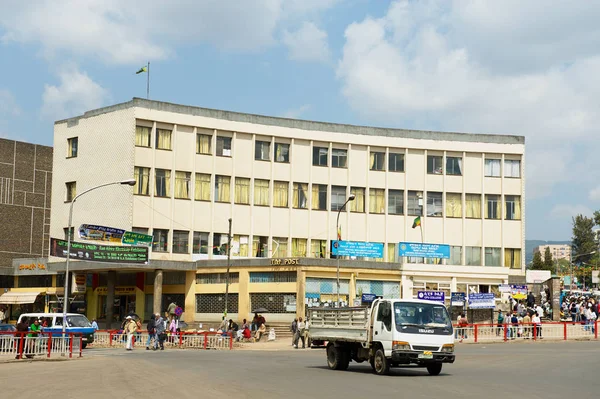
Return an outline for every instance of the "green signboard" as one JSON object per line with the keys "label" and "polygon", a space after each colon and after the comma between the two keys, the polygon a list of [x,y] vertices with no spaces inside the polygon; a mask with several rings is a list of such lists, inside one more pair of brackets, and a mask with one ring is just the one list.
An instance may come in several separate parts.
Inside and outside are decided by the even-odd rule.
{"label": "green signboard", "polygon": [[[70,259],[89,261],[116,263],[138,263],[147,264],[149,248],[146,246],[119,246],[103,245],[75,242],[71,242]],[[51,238],[51,242],[50,255],[53,256],[67,258],[67,241],[59,239]]]}
{"label": "green signboard", "polygon": [[150,246],[152,242],[153,236],[140,233],[130,232],[128,231],[123,234],[122,240],[122,244],[129,245],[141,245]]}

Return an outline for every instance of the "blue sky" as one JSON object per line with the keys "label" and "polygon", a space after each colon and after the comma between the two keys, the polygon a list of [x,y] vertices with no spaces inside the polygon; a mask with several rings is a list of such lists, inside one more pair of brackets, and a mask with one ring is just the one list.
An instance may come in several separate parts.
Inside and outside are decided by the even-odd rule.
{"label": "blue sky", "polygon": [[151,99],[244,112],[344,123],[435,130],[525,135],[526,139],[527,239],[569,240],[572,215],[600,210],[600,141],[598,135],[600,100],[600,3],[555,0],[550,10],[544,0],[492,2],[488,1],[278,0],[143,0],[33,0],[26,2],[0,1],[0,137],[51,145],[53,121],[102,106],[145,96],[145,76],[134,73],[149,60],[151,64]]}

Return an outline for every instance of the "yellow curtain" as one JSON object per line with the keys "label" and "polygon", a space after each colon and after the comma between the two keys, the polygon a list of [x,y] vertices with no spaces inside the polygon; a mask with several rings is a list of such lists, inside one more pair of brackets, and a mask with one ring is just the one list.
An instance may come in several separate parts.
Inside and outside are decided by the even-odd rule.
{"label": "yellow curtain", "polygon": [[171,150],[171,137],[172,131],[164,129],[157,129],[157,148],[160,149]]}
{"label": "yellow curtain", "polygon": [[259,241],[257,238],[253,238],[252,247],[252,255],[250,256],[254,257],[258,256],[257,253],[258,251]]}
{"label": "yellow curtain", "polygon": [[230,177],[226,176],[216,176],[216,187],[218,187],[217,193],[217,197],[215,200],[219,202],[230,202]]}
{"label": "yellow curtain", "polygon": [[249,204],[249,191],[250,179],[246,178],[237,178],[236,176],[235,183],[235,203],[240,204]]}
{"label": "yellow curtain", "polygon": [[370,200],[369,209],[370,213],[375,213],[377,214],[384,213],[385,202],[384,197],[385,190],[381,189],[370,189]]}
{"label": "yellow curtain", "polygon": [[207,174],[201,174],[197,173],[195,176],[195,199],[197,200],[210,201],[210,188],[211,176]]}
{"label": "yellow curtain", "polygon": [[354,212],[364,212],[365,206],[364,208],[365,196],[365,189],[363,188],[352,187],[350,191],[351,193],[355,195],[355,199],[352,201],[350,201],[350,210]]}
{"label": "yellow curtain", "polygon": [[319,208],[319,185],[315,184],[313,184],[312,187],[312,199],[311,201],[313,210],[318,210]]}
{"label": "yellow curtain", "polygon": [[387,254],[387,262],[395,262],[395,244],[393,243],[388,243],[387,248],[388,253]]}
{"label": "yellow curtain", "polygon": [[313,257],[318,258],[322,257],[321,252],[322,244],[322,240],[311,240],[311,252],[308,257]]}
{"label": "yellow curtain", "polygon": [[505,267],[516,268],[520,268],[521,264],[521,250],[519,249],[505,249],[505,256],[504,265]]}
{"label": "yellow curtain", "polygon": [[306,257],[307,241],[306,239],[294,238],[292,240],[292,256],[294,257],[298,256],[299,257]]}
{"label": "yellow curtain", "polygon": [[182,199],[189,199],[189,187],[190,173],[186,172],[176,171],[175,174],[175,197]]}
{"label": "yellow curtain", "polygon": [[[293,207],[297,209],[306,209],[307,205],[308,191],[308,184],[304,183],[294,183],[293,198]],[[301,197],[300,192],[304,194]]]}
{"label": "yellow curtain", "polygon": [[197,144],[196,152],[199,154],[210,154],[210,152],[211,136],[203,134],[197,134],[197,140],[196,146]]}
{"label": "yellow curtain", "polygon": [[514,220],[521,220],[521,197],[519,196],[514,196],[514,207],[515,211]]}
{"label": "yellow curtain", "polygon": [[258,205],[269,206],[269,180],[263,180],[255,179],[254,184],[254,204]]}
{"label": "yellow curtain", "polygon": [[477,194],[467,194],[465,200],[466,198],[466,218],[472,218],[481,219],[481,196]]}
{"label": "yellow curtain", "polygon": [[446,216],[453,218],[462,218],[462,195],[458,193],[446,193]]}
{"label": "yellow curtain", "polygon": [[370,163],[370,169],[373,170],[375,166],[375,153],[371,152],[370,155],[370,160],[369,165]]}
{"label": "yellow curtain", "polygon": [[273,202],[273,206],[280,207],[288,207],[288,190],[289,186],[288,182],[278,182],[274,182]]}
{"label": "yellow curtain", "polygon": [[150,146],[150,142],[151,128],[149,127],[140,126],[136,126],[135,146],[139,146],[148,147]]}
{"label": "yellow curtain", "polygon": [[134,193],[144,195],[148,195],[149,175],[149,168],[135,167],[134,173],[135,177],[136,183],[134,187]]}
{"label": "yellow curtain", "polygon": [[275,237],[272,240],[272,244],[273,252],[272,257],[276,258],[280,258],[287,257],[287,249],[288,247],[287,242],[287,238]]}
{"label": "yellow curtain", "polygon": [[[488,219],[499,219],[500,217],[500,205],[499,196],[495,195],[486,195],[485,218]],[[490,215],[490,203],[492,207],[491,209],[495,209],[495,214]],[[494,204],[494,202],[490,202],[489,200],[493,200],[495,198],[496,200]]]}
{"label": "yellow curtain", "polygon": [[[248,236],[246,236],[234,235],[233,240],[234,243],[237,243],[238,247],[239,248],[237,253],[235,255],[233,251],[232,252],[232,256],[248,257]],[[233,248],[234,244],[232,244]]]}

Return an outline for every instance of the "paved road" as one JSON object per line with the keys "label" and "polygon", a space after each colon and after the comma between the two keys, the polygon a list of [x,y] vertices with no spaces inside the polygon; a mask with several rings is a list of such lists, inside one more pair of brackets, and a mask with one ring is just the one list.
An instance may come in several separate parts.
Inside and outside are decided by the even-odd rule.
{"label": "paved road", "polygon": [[[445,366],[440,376],[430,377],[424,369],[409,368],[393,369],[391,376],[383,377],[373,375],[369,365],[352,363],[348,371],[331,371],[326,367],[324,350],[236,351],[208,351],[170,350],[155,352],[139,349],[129,353],[121,349],[98,349],[86,351],[82,360],[54,362],[28,362],[0,364],[0,384],[3,398],[17,397],[17,393],[37,389],[44,398],[97,398],[116,397],[120,399],[146,397],[153,391],[162,390],[177,398],[221,398],[225,396],[241,398],[374,398],[400,397],[421,398],[510,398],[527,399],[544,398],[579,399],[595,397],[594,393],[600,391],[600,381],[597,377],[600,363],[600,342],[573,342],[569,343],[534,343],[487,345],[462,345],[457,348],[457,363]],[[63,375],[70,376],[63,396],[60,392],[64,385]]]}

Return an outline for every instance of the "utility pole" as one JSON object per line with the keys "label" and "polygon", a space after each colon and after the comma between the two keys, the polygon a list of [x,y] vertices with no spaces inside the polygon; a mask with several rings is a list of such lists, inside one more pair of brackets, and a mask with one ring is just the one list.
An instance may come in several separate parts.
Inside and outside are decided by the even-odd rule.
{"label": "utility pole", "polygon": [[229,290],[230,268],[231,265],[230,262],[231,261],[230,254],[231,242],[232,222],[232,218],[228,219],[229,226],[228,233],[227,256],[227,263],[226,280],[226,284],[225,303],[224,316],[227,317],[228,309],[228,298]]}

